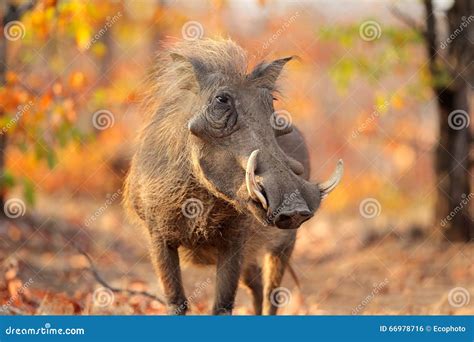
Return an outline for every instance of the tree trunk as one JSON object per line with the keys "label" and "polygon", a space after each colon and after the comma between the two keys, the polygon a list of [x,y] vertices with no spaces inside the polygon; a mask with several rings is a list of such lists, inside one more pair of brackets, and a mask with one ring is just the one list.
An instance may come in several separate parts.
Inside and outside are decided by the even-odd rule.
{"label": "tree trunk", "polygon": [[[425,0],[426,16],[426,29],[425,36],[430,70],[433,80],[433,89],[436,96],[439,110],[439,141],[436,152],[435,170],[436,174],[437,194],[435,217],[435,224],[449,241],[471,241],[474,237],[474,224],[470,209],[474,203],[474,195],[472,191],[472,178],[470,172],[471,163],[470,154],[472,141],[469,124],[470,119],[469,106],[469,86],[468,81],[472,81],[472,67],[468,67],[472,60],[472,47],[467,38],[471,28],[463,29],[459,35],[459,29],[463,20],[471,14],[473,9],[471,0],[457,0],[448,13],[448,35],[456,31],[458,35],[448,45],[448,53],[444,60],[439,57],[439,53],[443,53],[439,48],[436,30],[436,18],[434,14],[431,0]],[[447,84],[439,85],[442,74],[451,73],[451,80]]]}
{"label": "tree trunk", "polygon": [[440,114],[439,126],[440,134],[436,155],[436,170],[437,184],[436,223],[447,238],[452,241],[469,241],[474,237],[473,224],[469,209],[474,198],[471,194],[470,183],[472,181],[469,170],[470,137],[468,125],[458,130],[452,128],[454,115],[449,119],[449,114],[461,110],[465,113],[469,113],[467,96],[468,90],[467,86],[464,82],[457,90],[446,89],[438,95],[438,103]]}

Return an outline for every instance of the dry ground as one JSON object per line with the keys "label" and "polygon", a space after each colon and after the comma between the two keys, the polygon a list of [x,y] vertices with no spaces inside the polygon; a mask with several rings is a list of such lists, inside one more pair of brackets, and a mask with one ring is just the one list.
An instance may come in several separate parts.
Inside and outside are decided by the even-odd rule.
{"label": "dry ground", "polygon": [[[378,225],[356,219],[330,220],[322,214],[301,228],[292,262],[301,284],[300,290],[291,277],[286,276],[283,285],[287,290],[287,303],[280,310],[284,314],[474,314],[474,300],[469,297],[474,291],[473,244],[453,244],[426,228],[390,224]],[[115,292],[111,298],[92,275],[87,258],[73,246],[80,246],[90,255],[101,275],[111,286],[152,293],[159,296],[161,292],[148,259],[146,235],[126,223],[118,203],[108,208],[88,227],[84,226],[85,218],[90,217],[102,203],[77,199],[57,198],[41,198],[37,211],[42,215],[28,213],[22,218],[0,223],[0,259],[3,263],[3,273],[0,277],[0,303],[8,314],[162,314],[166,311],[159,302],[143,296]],[[207,314],[212,303],[214,277],[211,269],[197,269],[190,267],[183,270],[186,290],[192,306],[191,314]],[[250,296],[240,288],[237,299],[236,314],[251,314]]]}

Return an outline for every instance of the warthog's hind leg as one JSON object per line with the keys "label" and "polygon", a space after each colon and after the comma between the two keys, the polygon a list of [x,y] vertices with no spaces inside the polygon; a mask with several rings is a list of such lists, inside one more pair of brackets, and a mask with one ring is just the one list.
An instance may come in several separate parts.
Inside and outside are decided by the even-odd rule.
{"label": "warthog's hind leg", "polygon": [[241,279],[243,284],[248,287],[252,295],[253,304],[254,310],[256,315],[262,315],[263,293],[262,274],[260,266],[255,262],[251,263],[245,267],[242,273]]}

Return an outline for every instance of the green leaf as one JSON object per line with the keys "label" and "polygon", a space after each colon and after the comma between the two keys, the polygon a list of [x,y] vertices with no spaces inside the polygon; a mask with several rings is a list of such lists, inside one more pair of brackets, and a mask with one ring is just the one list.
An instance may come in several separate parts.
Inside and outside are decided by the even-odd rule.
{"label": "green leaf", "polygon": [[354,61],[349,59],[344,59],[330,69],[330,74],[337,86],[340,91],[346,91],[355,74],[356,65]]}
{"label": "green leaf", "polygon": [[4,172],[3,174],[0,178],[0,184],[1,188],[11,188],[15,185],[16,181],[14,175],[8,170],[4,170]]}
{"label": "green leaf", "polygon": [[34,185],[30,180],[25,178],[24,180],[23,178],[23,195],[26,202],[30,205],[34,205],[36,200]]}
{"label": "green leaf", "polygon": [[47,163],[49,168],[52,169],[56,166],[57,162],[56,154],[54,150],[50,149],[49,148],[46,155]]}
{"label": "green leaf", "polygon": [[18,143],[18,148],[19,148],[21,152],[26,153],[28,150],[28,146],[26,142],[25,141],[21,141],[23,142]]}

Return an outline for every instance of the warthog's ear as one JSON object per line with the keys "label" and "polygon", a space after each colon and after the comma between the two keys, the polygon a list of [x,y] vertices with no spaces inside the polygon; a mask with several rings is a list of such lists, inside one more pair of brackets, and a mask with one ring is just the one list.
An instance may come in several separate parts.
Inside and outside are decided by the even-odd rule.
{"label": "warthog's ear", "polygon": [[294,58],[294,56],[290,56],[282,59],[278,59],[270,63],[263,62],[257,65],[254,69],[248,76],[249,79],[257,82],[257,86],[266,88],[273,89],[276,82],[282,70],[286,63]]}
{"label": "warthog's ear", "polygon": [[190,57],[186,57],[176,53],[171,53],[170,55],[173,60],[172,61],[189,63],[192,67],[194,71],[195,76],[198,83],[201,88],[204,88],[206,83],[206,79],[209,73],[207,69],[205,64],[201,61],[195,58]]}

